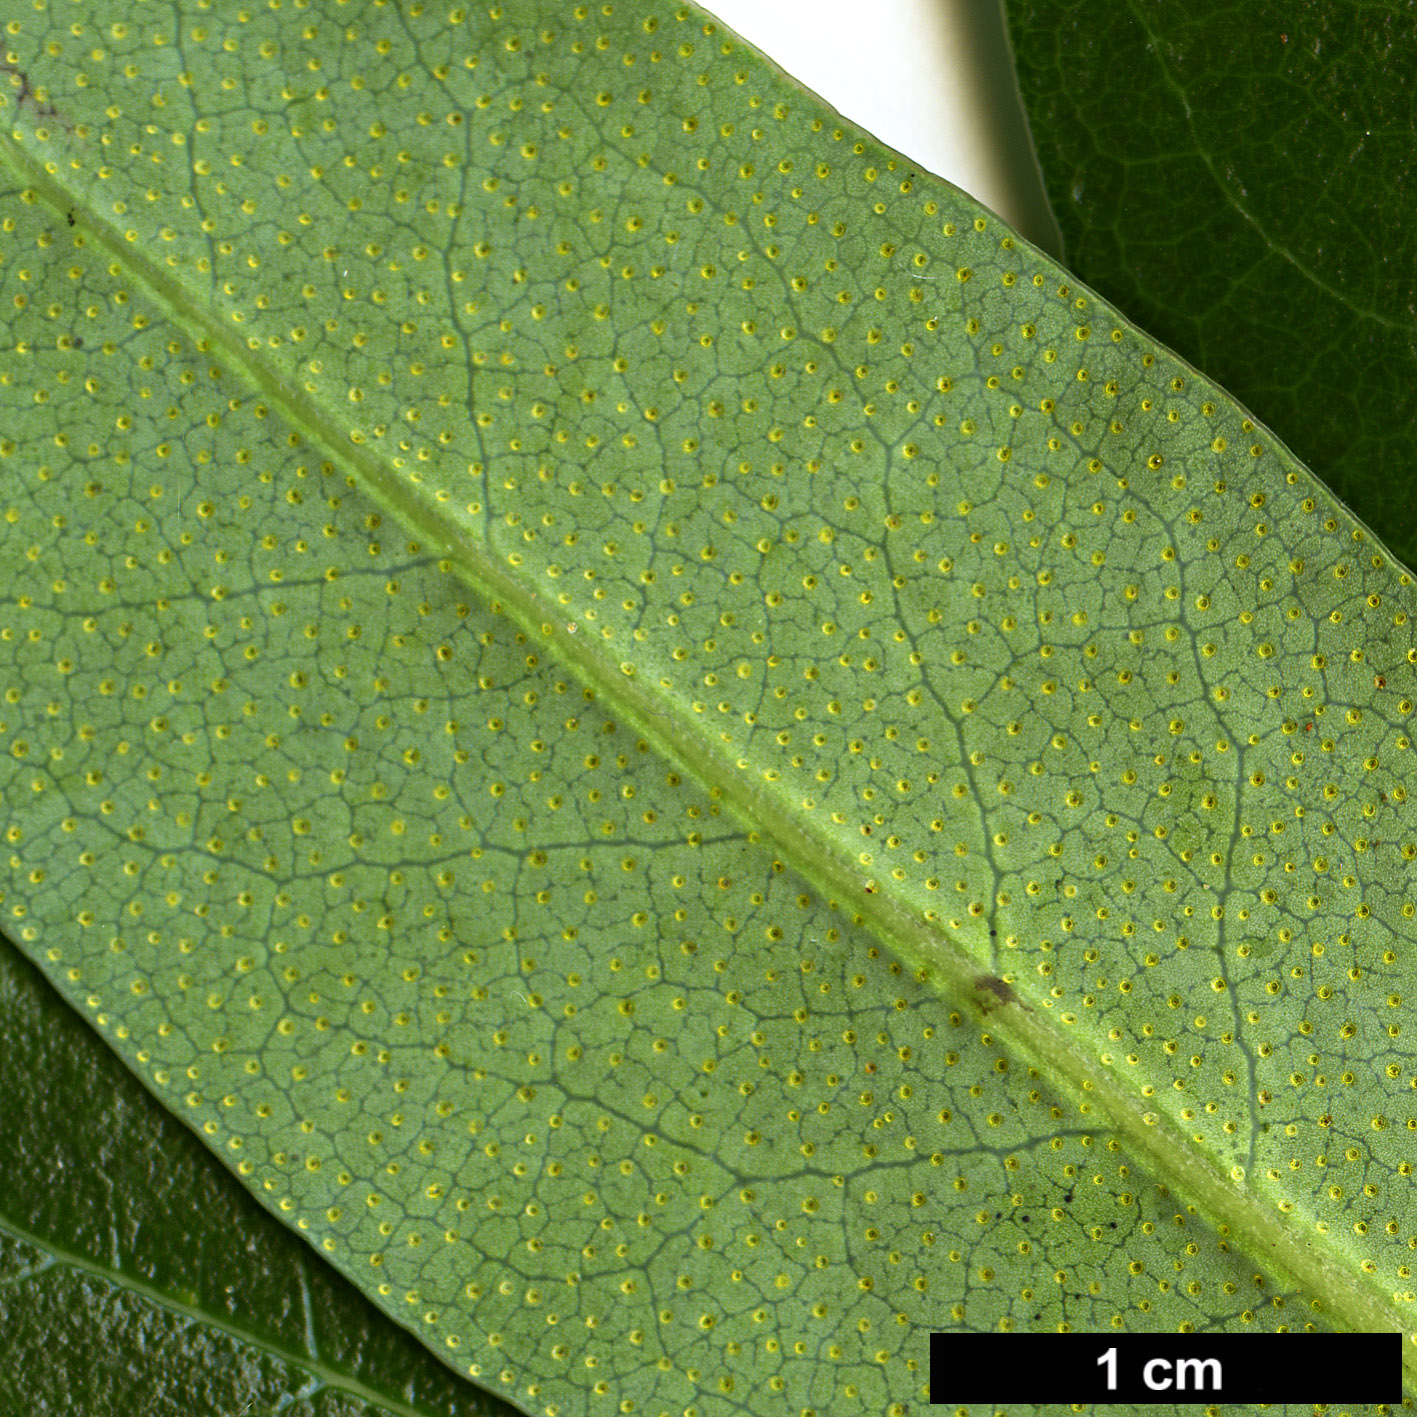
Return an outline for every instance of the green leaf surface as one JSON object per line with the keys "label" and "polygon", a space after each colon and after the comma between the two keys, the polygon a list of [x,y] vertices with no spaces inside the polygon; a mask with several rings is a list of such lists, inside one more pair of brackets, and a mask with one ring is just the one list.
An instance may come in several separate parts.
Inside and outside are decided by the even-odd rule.
{"label": "green leaf surface", "polygon": [[696,9],[540,6],[443,13],[376,5],[91,19],[41,10],[10,27],[0,284],[10,352],[0,376],[0,555],[17,573],[0,608],[0,777],[7,930],[134,1071],[268,1207],[458,1372],[532,1412],[907,1412],[925,1404],[930,1329],[1411,1329],[1413,1059],[1400,1008],[1413,983],[1412,579],[1304,468],[1227,397],[964,197],[853,130]]}
{"label": "green leaf surface", "polygon": [[1417,41],[1417,16],[1411,7],[1354,0],[1199,4],[1162,0],[1116,5],[1100,0],[1008,0],[1008,14],[1021,89],[1070,268],[1175,350],[1219,381],[1267,422],[1410,565],[1417,558],[1417,296],[1417,252],[1411,219],[1417,163],[1410,56]]}
{"label": "green leaf surface", "polygon": [[0,1034],[5,1040],[0,1129],[7,1166],[0,1201],[0,1323],[5,1360],[0,1370],[0,1412],[42,1417],[102,1417],[121,1412],[153,1417],[275,1412],[297,1417],[443,1417],[509,1411],[494,1399],[479,1397],[266,1213],[191,1134],[161,1107],[11,945],[0,940]]}

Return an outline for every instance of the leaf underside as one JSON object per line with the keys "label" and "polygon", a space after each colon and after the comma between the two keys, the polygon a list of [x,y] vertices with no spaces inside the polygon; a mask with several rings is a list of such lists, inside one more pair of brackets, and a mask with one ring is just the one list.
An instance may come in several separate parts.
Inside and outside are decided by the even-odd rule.
{"label": "leaf underside", "polygon": [[1413,1052],[1399,1022],[1415,964],[1409,731],[1415,691],[1412,577],[1245,411],[962,195],[873,143],[692,7],[505,4],[467,17],[377,5],[186,14],[140,5],[122,25],[73,5],[16,20],[8,40],[0,288],[11,350],[0,378],[0,558],[14,569],[0,611],[0,805],[7,832],[8,932],[138,1074],[269,1207],[457,1371],[532,1412],[908,1411],[927,1402],[929,1330],[1411,1328]]}

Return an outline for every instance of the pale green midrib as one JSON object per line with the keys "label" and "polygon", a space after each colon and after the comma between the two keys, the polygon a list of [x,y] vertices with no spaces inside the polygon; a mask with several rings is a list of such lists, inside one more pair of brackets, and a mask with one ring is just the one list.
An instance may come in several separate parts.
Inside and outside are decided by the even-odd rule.
{"label": "pale green midrib", "polygon": [[381,1393],[327,1365],[323,1360],[299,1353],[252,1332],[121,1270],[117,1271],[80,1254],[59,1247],[0,1214],[0,1233],[50,1256],[51,1264],[33,1268],[14,1278],[21,1283],[33,1280],[53,1268],[67,1269],[93,1277],[171,1313],[189,1319],[316,1378],[324,1387],[346,1393],[393,1417],[429,1417],[429,1408],[415,1407]]}
{"label": "pale green midrib", "polygon": [[[1190,1142],[1161,1117],[1149,1123],[1142,1100],[1126,1093],[1056,1026],[1045,1030],[1020,1004],[999,1006],[996,995],[981,998],[974,985],[982,970],[939,926],[914,914],[882,884],[863,878],[829,838],[817,836],[764,791],[754,789],[738,763],[717,754],[711,740],[670,719],[630,675],[608,663],[558,618],[547,618],[538,596],[447,525],[369,450],[353,441],[248,350],[236,335],[199,307],[164,272],[66,193],[15,141],[0,132],[0,150],[61,217],[72,213],[181,326],[218,349],[296,430],[356,475],[369,496],[441,553],[495,612],[504,612],[627,720],[665,759],[679,766],[712,797],[723,800],[749,831],[769,836],[791,866],[831,903],[845,906],[892,950],[925,973],[937,991],[972,1007],[992,1033],[1052,1082],[1061,1082],[1085,1111],[1096,1105],[1141,1161],[1157,1175],[1170,1177],[1206,1219],[1287,1282],[1317,1298],[1329,1323],[1355,1331],[1407,1330],[1394,1299],[1324,1256],[1252,1198],[1241,1195],[1215,1165],[1192,1151]],[[1417,1393],[1417,1332],[1403,1350],[1408,1386]]]}

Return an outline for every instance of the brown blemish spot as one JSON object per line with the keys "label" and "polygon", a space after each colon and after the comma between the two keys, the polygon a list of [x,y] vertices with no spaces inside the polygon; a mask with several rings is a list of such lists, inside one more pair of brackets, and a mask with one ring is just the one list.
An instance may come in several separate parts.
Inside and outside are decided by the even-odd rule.
{"label": "brown blemish spot", "polygon": [[72,132],[72,125],[51,102],[41,102],[25,71],[10,63],[0,60],[0,73],[10,74],[15,81],[17,107],[23,110],[28,103],[37,118],[56,121]]}
{"label": "brown blemish spot", "polygon": [[984,1012],[988,1013],[996,1006],[996,1002],[1004,1004],[1019,1004],[1031,1013],[1031,1008],[1022,1002],[1009,984],[1002,979],[989,974],[982,974],[972,981],[974,989],[988,996],[982,1002]]}

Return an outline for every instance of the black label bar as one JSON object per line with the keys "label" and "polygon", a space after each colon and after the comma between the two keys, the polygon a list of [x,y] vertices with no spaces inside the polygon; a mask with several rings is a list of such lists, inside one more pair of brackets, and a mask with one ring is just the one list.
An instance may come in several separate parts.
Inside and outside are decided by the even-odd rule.
{"label": "black label bar", "polygon": [[1150,1402],[1200,1406],[1216,1403],[1402,1403],[1402,1335],[1398,1333],[1358,1334],[1125,1334],[937,1333],[931,1335],[931,1405],[1028,1403],[1131,1404]]}

